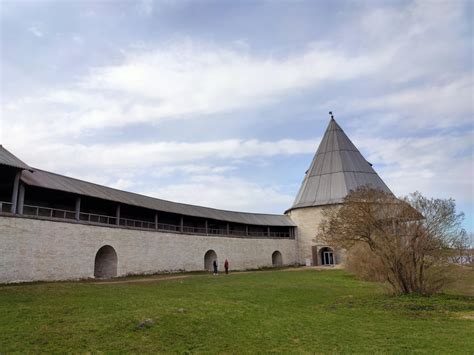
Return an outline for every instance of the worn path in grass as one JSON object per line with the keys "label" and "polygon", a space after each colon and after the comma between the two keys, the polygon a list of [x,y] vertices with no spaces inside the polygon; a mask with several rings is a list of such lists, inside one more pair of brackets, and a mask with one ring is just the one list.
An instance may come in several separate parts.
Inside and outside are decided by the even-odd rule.
{"label": "worn path in grass", "polygon": [[314,270],[303,270],[299,273],[290,271],[235,273],[230,277],[206,275],[177,278],[163,282],[112,283],[74,282],[0,286],[0,352],[174,352],[237,353],[260,352],[361,352],[365,353],[378,352],[470,353],[474,352],[474,297],[454,295],[390,297],[385,294],[382,285],[358,281],[341,270],[318,272]]}
{"label": "worn path in grass", "polygon": [[[182,279],[192,277],[206,276],[210,273],[200,273],[189,274],[179,275],[166,275],[162,274],[156,275],[151,275],[141,278],[131,277],[133,278],[123,278],[106,280],[92,281],[95,285],[105,285],[143,283],[147,283],[163,281],[170,280]],[[264,272],[292,271],[314,270],[325,271],[337,269],[342,268],[337,266],[333,267],[319,266],[314,266],[312,267],[297,267],[285,268],[266,270],[242,271],[232,271],[227,275],[221,272],[218,276],[221,275],[227,276],[234,275],[259,272],[259,273]]]}

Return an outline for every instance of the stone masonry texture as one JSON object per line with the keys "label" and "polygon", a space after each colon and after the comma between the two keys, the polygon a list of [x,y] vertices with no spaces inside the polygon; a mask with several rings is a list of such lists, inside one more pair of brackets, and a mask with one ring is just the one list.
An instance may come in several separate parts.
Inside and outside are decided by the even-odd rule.
{"label": "stone masonry texture", "polygon": [[116,250],[118,263],[117,276],[163,272],[204,270],[204,254],[211,249],[217,253],[219,269],[222,270],[225,259],[229,260],[231,270],[238,270],[272,266],[272,253],[277,250],[281,252],[284,266],[297,263],[297,254],[296,241],[292,239],[256,239],[217,237],[136,230],[43,220],[19,217],[0,216],[0,283],[33,281],[72,280],[94,278],[94,264],[97,251],[104,245],[111,245]]}
{"label": "stone masonry texture", "polygon": [[[322,213],[323,209],[334,208],[334,206],[319,206],[315,207],[308,207],[293,209],[286,214],[297,224],[297,257],[298,263],[304,265],[307,259],[310,259],[314,264],[312,252],[312,247],[317,246],[318,250],[327,245],[317,240],[319,229],[319,225],[323,218]],[[337,263],[340,263],[344,261],[344,252],[335,250],[335,255]],[[318,255],[318,264],[322,263]]]}

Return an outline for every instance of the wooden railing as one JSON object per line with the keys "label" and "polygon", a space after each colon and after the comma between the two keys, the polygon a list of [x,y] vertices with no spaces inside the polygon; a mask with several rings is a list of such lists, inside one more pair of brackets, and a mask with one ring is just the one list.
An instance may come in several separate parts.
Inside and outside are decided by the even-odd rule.
{"label": "wooden railing", "polygon": [[[288,232],[259,232],[242,230],[222,229],[175,225],[173,224],[157,223],[149,221],[121,218],[117,225],[117,217],[98,214],[80,212],[78,221],[76,211],[46,207],[29,205],[23,205],[23,215],[55,220],[59,219],[64,220],[100,225],[104,225],[121,227],[144,230],[150,230],[189,234],[233,236],[248,238],[295,238]],[[0,213],[10,213],[12,204],[9,202],[0,201]]]}
{"label": "wooden railing", "polygon": [[60,209],[56,209],[45,207],[28,205],[24,205],[23,210],[23,214],[31,216],[51,218],[68,219],[75,220],[75,211],[64,210]]}
{"label": "wooden railing", "polygon": [[11,211],[12,203],[8,202],[0,201],[0,213],[10,213]]}

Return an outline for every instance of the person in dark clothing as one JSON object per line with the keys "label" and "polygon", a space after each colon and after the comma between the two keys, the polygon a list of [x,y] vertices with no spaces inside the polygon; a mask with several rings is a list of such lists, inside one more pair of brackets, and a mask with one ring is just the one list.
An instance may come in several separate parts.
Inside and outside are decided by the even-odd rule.
{"label": "person in dark clothing", "polygon": [[214,260],[213,263],[213,273],[214,275],[218,275],[218,267],[217,260]]}
{"label": "person in dark clothing", "polygon": [[227,259],[226,258],[224,265],[225,270],[225,274],[228,274],[229,267],[229,263]]}

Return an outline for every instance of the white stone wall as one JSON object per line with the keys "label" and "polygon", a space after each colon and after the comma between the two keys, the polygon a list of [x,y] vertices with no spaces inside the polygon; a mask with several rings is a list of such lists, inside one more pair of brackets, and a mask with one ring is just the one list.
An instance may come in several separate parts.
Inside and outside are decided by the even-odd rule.
{"label": "white stone wall", "polygon": [[16,217],[0,216],[0,283],[27,281],[80,279],[93,277],[95,256],[99,248],[105,245],[111,245],[118,255],[118,275],[154,273],[164,271],[191,271],[204,269],[204,254],[211,248],[217,253],[220,271],[222,270],[225,259],[229,261],[231,270],[272,266],[272,253],[276,250],[280,251],[285,265],[296,263],[296,241],[289,239],[254,239],[215,237],[123,229]]}
{"label": "white stone wall", "polygon": [[[317,246],[319,251],[321,247],[328,246],[320,242],[317,241],[317,237],[319,230],[319,225],[323,218],[322,213],[323,210],[329,208],[335,208],[332,206],[319,206],[317,207],[308,207],[295,209],[288,212],[287,214],[297,225],[297,248],[298,246],[297,256],[299,263],[303,265],[306,263],[306,259],[310,259],[313,265],[315,264],[313,258],[313,246]],[[342,263],[344,258],[344,253],[341,251],[334,250],[337,264]],[[317,264],[321,264],[320,258],[318,258]]]}

